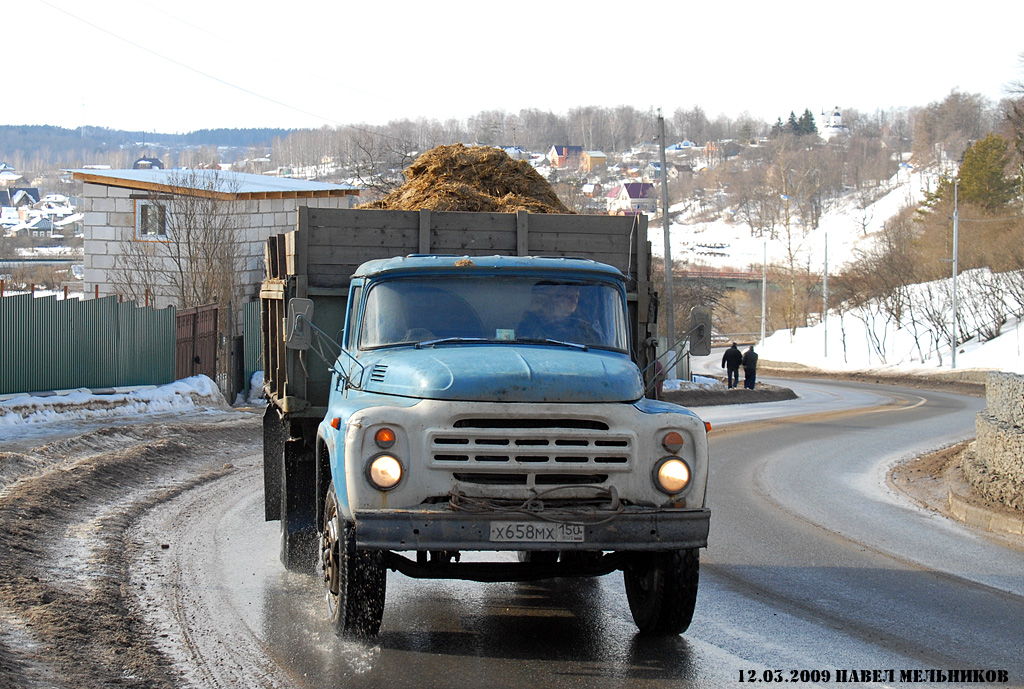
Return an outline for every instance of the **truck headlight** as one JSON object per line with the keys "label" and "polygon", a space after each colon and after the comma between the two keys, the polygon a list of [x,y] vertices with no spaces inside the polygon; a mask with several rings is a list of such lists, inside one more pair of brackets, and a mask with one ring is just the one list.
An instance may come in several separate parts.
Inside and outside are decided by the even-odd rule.
{"label": "truck headlight", "polygon": [[658,489],[670,495],[676,494],[685,489],[691,479],[691,470],[684,460],[674,457],[666,457],[656,463],[654,469],[654,481]]}
{"label": "truck headlight", "polygon": [[401,462],[393,456],[385,454],[372,458],[367,467],[367,475],[371,483],[377,488],[383,491],[392,489],[401,481],[403,474],[403,468]]}

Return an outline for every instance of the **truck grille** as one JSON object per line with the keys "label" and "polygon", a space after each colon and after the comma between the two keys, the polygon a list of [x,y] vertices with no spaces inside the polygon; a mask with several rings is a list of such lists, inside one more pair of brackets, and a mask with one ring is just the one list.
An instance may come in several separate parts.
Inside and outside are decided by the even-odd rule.
{"label": "truck grille", "polygon": [[603,421],[584,419],[465,419],[457,421],[450,430],[436,430],[428,435],[431,463],[436,466],[456,468],[460,471],[497,473],[526,471],[531,472],[577,474],[628,469],[633,455],[634,439],[630,433],[612,432]]}

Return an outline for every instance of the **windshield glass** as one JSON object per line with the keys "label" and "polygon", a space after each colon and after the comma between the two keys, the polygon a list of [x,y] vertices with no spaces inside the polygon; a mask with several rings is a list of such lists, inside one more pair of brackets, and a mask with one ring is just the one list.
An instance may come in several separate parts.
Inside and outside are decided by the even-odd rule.
{"label": "windshield glass", "polygon": [[615,283],[596,280],[556,280],[528,276],[444,277],[418,276],[413,278],[398,278],[377,283],[370,288],[366,298],[359,345],[362,349],[401,344],[425,343],[452,338],[502,342],[548,340],[623,351],[627,351],[625,308],[621,293]]}

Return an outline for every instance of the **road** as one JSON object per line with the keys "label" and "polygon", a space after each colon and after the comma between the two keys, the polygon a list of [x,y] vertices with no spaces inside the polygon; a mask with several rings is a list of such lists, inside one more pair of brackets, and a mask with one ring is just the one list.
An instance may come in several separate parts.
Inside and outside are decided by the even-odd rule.
{"label": "road", "polygon": [[140,549],[132,564],[131,587],[141,598],[147,620],[164,634],[157,641],[182,676],[199,686],[338,687],[723,687],[753,679],[818,680],[823,687],[849,677],[880,679],[879,687],[899,685],[901,677],[923,679],[922,685],[959,686],[929,672],[954,670],[991,671],[999,686],[1024,686],[1024,554],[919,508],[885,488],[884,473],[897,461],[973,436],[974,416],[984,401],[945,393],[838,382],[785,381],[801,395],[792,402],[698,409],[714,425],[709,495],[713,515],[709,549],[703,552],[700,591],[693,625],[684,636],[653,641],[636,636],[619,574],[594,580],[507,584],[411,580],[391,572],[383,626],[379,637],[370,642],[336,639],[325,621],[317,578],[284,572],[277,562],[277,524],[263,522],[259,443],[235,451],[232,470],[147,510],[134,527],[131,542],[162,545]]}

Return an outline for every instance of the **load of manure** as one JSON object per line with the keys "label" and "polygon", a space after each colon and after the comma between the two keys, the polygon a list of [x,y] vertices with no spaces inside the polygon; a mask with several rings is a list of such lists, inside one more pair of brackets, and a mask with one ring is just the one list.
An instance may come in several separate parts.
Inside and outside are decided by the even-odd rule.
{"label": "load of manure", "polygon": [[550,184],[526,161],[513,161],[503,150],[490,147],[466,147],[462,143],[437,147],[424,153],[404,171],[406,182],[380,200],[357,206],[366,209],[401,210],[429,209],[439,211],[490,212],[508,213],[524,210],[534,213],[568,214],[572,213],[558,198]]}

